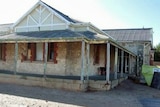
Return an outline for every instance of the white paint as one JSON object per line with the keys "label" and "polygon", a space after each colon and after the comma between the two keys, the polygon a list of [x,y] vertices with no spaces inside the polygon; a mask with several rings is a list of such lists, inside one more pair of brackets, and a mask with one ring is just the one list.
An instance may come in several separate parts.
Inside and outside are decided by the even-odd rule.
{"label": "white paint", "polygon": [[115,47],[115,56],[114,69],[114,79],[117,79],[117,71],[118,59],[118,49],[119,48]]}
{"label": "white paint", "polygon": [[[67,29],[68,27],[68,22],[65,21],[64,18],[48,7],[44,4],[40,2],[35,5],[27,12],[13,25],[15,29],[13,30],[16,32],[22,32],[27,31],[25,32],[32,31],[37,31],[41,30],[41,26],[43,26],[43,31],[46,30],[53,30],[58,27],[59,29],[57,30]],[[37,28],[33,30],[33,26],[36,26]],[[57,25],[60,24],[65,26],[65,27]],[[28,30],[23,30],[23,29],[27,29]],[[31,27],[32,29],[29,28]]]}
{"label": "white paint", "polygon": [[108,83],[110,79],[110,43],[107,43],[106,48],[106,52],[107,50],[106,54],[107,52],[106,56],[107,60],[106,58],[107,61],[106,68],[106,82]]}
{"label": "white paint", "polygon": [[81,80],[83,83],[84,77],[84,65],[85,67],[84,62],[85,58],[84,60],[85,56],[85,41],[83,39],[81,47]]}

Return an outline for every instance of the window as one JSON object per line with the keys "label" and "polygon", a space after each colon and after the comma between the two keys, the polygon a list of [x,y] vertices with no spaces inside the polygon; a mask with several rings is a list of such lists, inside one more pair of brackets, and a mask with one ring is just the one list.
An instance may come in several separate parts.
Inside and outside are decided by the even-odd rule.
{"label": "window", "polygon": [[28,43],[27,52],[27,60],[30,60],[31,56],[31,43]]}
{"label": "window", "polygon": [[54,57],[54,43],[48,43],[48,55],[47,60],[49,61],[53,61]]}
{"label": "window", "polygon": [[27,54],[26,59],[24,55],[23,57],[23,60],[30,60],[31,62],[36,60],[36,43],[28,43],[27,48]]}
{"label": "window", "polygon": [[[22,61],[25,60],[30,60],[31,62],[34,61],[44,61],[45,51],[45,43],[28,43],[27,48],[27,56],[24,56],[22,53]],[[54,61],[52,62],[57,63],[57,58],[56,60],[57,56],[57,49],[58,49],[57,47],[57,43],[50,43],[52,42],[48,43],[48,50],[47,61]]]}
{"label": "window", "polygon": [[4,44],[0,44],[0,60],[6,61],[4,60],[6,60],[5,56],[6,58],[6,44],[2,43]]}
{"label": "window", "polygon": [[54,61],[52,62],[57,63],[57,58],[56,60],[57,56],[57,50],[58,48],[57,43],[50,42],[49,44],[48,42],[48,55],[47,60],[50,61]]}
{"label": "window", "polygon": [[100,45],[94,45],[94,64],[99,64],[100,54]]}
{"label": "window", "polygon": [[43,51],[43,45],[45,44],[41,43],[36,43],[36,50],[35,55],[36,53],[35,58],[35,60],[38,61],[43,61],[43,57],[44,59],[43,54],[44,54]]}

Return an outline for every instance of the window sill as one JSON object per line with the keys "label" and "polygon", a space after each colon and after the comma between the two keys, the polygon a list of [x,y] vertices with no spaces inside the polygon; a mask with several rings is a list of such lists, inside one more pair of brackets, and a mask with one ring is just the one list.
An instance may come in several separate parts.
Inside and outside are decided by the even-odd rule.
{"label": "window sill", "polygon": [[[39,63],[44,64],[46,62],[42,61],[33,61],[31,62],[30,60],[27,60],[22,62],[23,63]],[[54,62],[52,61],[48,61],[47,64],[54,64]]]}
{"label": "window sill", "polygon": [[28,60],[21,62],[24,63],[22,62],[28,63],[45,63],[42,61],[33,61]]}

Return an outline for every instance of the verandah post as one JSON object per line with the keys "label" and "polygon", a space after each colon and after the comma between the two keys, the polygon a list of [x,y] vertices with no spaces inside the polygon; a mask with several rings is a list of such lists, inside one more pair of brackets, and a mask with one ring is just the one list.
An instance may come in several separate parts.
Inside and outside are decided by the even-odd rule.
{"label": "verandah post", "polygon": [[90,72],[90,44],[88,42],[87,47],[87,80],[89,80]]}
{"label": "verandah post", "polygon": [[114,79],[117,79],[117,70],[118,58],[118,49],[119,48],[115,47],[115,55],[114,68]]}
{"label": "verandah post", "polygon": [[85,51],[85,42],[86,41],[82,40],[81,53],[81,77],[80,78],[82,82],[84,79],[84,65]]}
{"label": "verandah post", "polygon": [[14,56],[15,67],[14,74],[16,75],[17,70],[17,66],[18,56],[18,43],[16,41],[15,46],[15,58]]}
{"label": "verandah post", "polygon": [[45,42],[45,49],[44,62],[44,77],[46,77],[47,64],[47,60],[48,52],[48,44],[49,43]]}
{"label": "verandah post", "polygon": [[110,77],[110,44],[111,43],[107,42],[106,49],[107,53],[106,51],[107,55],[106,53],[107,58],[106,56],[107,59],[105,60],[107,61],[106,66],[106,82],[109,83]]}
{"label": "verandah post", "polygon": [[123,73],[124,61],[124,52],[125,51],[121,50],[121,73],[120,77],[123,77]]}
{"label": "verandah post", "polygon": [[127,73],[127,65],[128,67],[127,62],[127,57],[128,57],[125,53],[125,73]]}
{"label": "verandah post", "polygon": [[129,53],[129,74],[131,74],[131,65],[132,61],[132,57]]}

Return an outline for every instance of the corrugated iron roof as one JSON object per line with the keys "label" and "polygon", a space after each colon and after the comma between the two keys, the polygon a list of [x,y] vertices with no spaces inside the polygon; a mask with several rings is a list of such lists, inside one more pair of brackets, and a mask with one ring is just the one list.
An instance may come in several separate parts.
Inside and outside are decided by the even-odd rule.
{"label": "corrugated iron roof", "polygon": [[78,32],[82,34],[89,39],[107,39],[110,38],[105,35],[95,33],[88,31],[84,31],[82,32]]}
{"label": "corrugated iron roof", "polygon": [[72,38],[74,39],[78,38],[82,38],[95,39],[99,40],[100,39],[105,39],[109,38],[105,36],[100,34],[94,33],[88,31],[82,32],[76,32],[69,30],[57,30],[55,31],[44,31],[28,32],[20,32],[14,33],[7,35],[0,36],[0,40],[22,40],[26,39],[24,40],[39,39],[55,39],[59,38],[63,40]]}
{"label": "corrugated iron roof", "polygon": [[12,32],[11,25],[12,27],[13,23],[8,23],[10,24],[0,24],[0,36],[3,35],[4,35],[8,34]]}
{"label": "corrugated iron roof", "polygon": [[153,35],[152,28],[141,28],[137,29],[108,29],[102,30],[114,38],[118,41],[123,41],[121,42],[125,41],[123,42],[132,41],[148,41],[152,42],[153,40]]}

